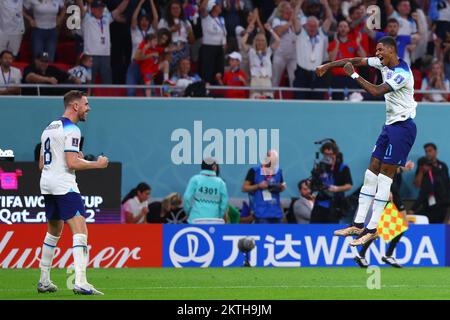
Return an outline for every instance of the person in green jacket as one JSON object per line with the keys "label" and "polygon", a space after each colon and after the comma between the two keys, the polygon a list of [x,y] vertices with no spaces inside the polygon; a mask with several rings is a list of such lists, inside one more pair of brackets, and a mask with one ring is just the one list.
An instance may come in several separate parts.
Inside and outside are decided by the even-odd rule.
{"label": "person in green jacket", "polygon": [[198,219],[223,219],[227,210],[228,204],[228,195],[225,182],[216,174],[218,166],[215,159],[208,158],[203,160],[200,173],[192,177],[189,182],[183,197],[184,209],[188,217],[188,223],[198,223]]}

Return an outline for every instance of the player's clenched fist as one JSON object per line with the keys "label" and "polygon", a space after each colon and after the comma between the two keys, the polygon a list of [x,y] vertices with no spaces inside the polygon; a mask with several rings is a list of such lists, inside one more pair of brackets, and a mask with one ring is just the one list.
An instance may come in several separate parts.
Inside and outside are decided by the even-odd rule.
{"label": "player's clenched fist", "polygon": [[321,65],[316,68],[316,72],[317,76],[322,77],[327,71],[326,65]]}
{"label": "player's clenched fist", "polygon": [[355,71],[355,70],[352,63],[348,62],[344,65],[344,67],[343,68],[347,75],[351,76]]}
{"label": "player's clenched fist", "polygon": [[107,167],[109,163],[109,159],[107,157],[103,156],[99,156],[97,159],[97,161],[99,168],[103,168],[102,169]]}

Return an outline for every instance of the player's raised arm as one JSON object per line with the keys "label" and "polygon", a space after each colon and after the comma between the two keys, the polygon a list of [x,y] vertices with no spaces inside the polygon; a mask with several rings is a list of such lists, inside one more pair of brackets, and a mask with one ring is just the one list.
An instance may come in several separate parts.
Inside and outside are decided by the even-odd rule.
{"label": "player's raised arm", "polygon": [[354,68],[352,64],[350,63],[346,63],[343,68],[346,74],[350,76],[364,89],[369,93],[374,96],[379,96],[384,94],[392,90],[391,85],[390,87],[387,83],[383,83],[379,85],[375,85],[369,82],[362,77],[357,73],[356,73]]}
{"label": "player's raised arm", "polygon": [[337,67],[343,67],[348,63],[349,63],[354,66],[358,67],[359,66],[364,66],[368,65],[367,60],[367,58],[363,57],[356,57],[354,58],[346,58],[334,61],[321,65],[316,68],[316,74],[320,77],[322,77],[329,69]]}

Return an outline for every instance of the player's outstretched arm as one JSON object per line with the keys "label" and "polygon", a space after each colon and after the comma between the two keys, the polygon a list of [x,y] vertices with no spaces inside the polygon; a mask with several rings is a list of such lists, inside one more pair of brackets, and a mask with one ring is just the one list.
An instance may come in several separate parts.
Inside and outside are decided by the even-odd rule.
{"label": "player's outstretched arm", "polygon": [[98,169],[102,169],[107,167],[109,162],[108,158],[103,156],[99,156],[96,161],[89,161],[85,160],[76,152],[65,152],[66,162],[69,169],[78,171],[81,170]]}
{"label": "player's outstretched arm", "polygon": [[387,83],[383,83],[379,85],[375,85],[369,82],[357,74],[352,64],[350,63],[346,63],[343,68],[347,75],[351,76],[358,84],[370,94],[374,96],[379,96],[384,94],[392,90],[391,85],[390,87]]}
{"label": "player's outstretched arm", "polygon": [[330,69],[336,67],[343,67],[345,64],[350,63],[354,66],[358,67],[359,66],[364,66],[368,65],[367,60],[367,58],[360,57],[356,57],[354,58],[347,58],[334,61],[321,65],[316,68],[316,74],[320,77],[321,77]]}

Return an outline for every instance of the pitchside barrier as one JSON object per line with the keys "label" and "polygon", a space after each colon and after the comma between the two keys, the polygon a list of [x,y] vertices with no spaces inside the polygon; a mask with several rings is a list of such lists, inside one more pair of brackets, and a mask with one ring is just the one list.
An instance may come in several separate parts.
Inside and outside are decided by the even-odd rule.
{"label": "pitchside barrier", "polygon": [[[350,238],[337,237],[332,235],[338,225],[149,225],[91,224],[89,228],[89,247],[90,251],[89,268],[153,267],[241,267],[244,263],[244,255],[238,251],[238,240],[243,237],[252,237],[255,241],[256,247],[250,252],[250,262],[252,266],[263,267],[326,267],[355,266],[353,259],[357,249],[349,246]],[[433,267],[450,266],[450,225],[411,225],[399,242],[395,254],[400,263],[409,267]],[[0,268],[38,268],[42,243],[46,230],[45,224],[24,224],[8,225],[0,224]],[[72,243],[70,231],[66,226],[56,252],[53,266],[57,268],[68,268],[72,263],[71,247]],[[367,252],[369,264],[384,266],[381,259],[387,248],[387,243],[378,239]]]}

